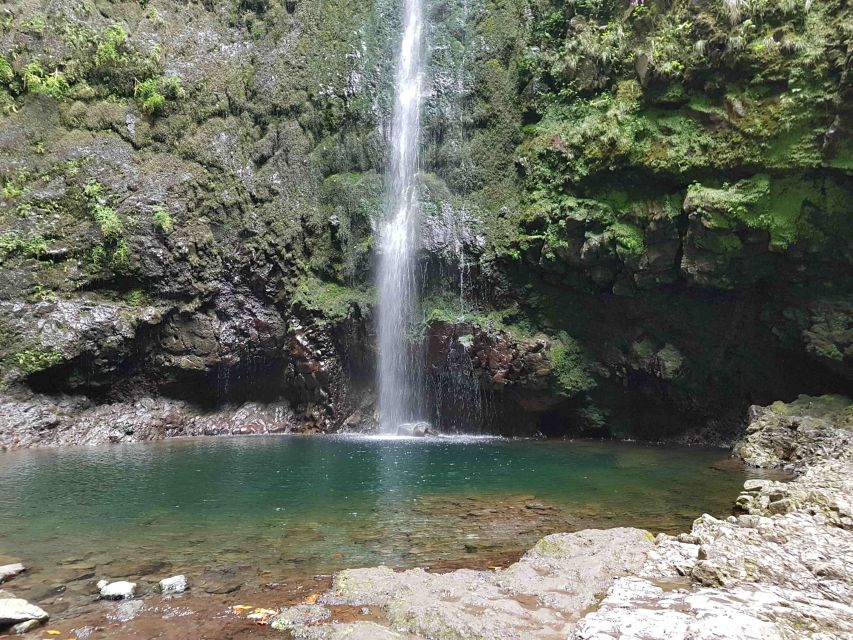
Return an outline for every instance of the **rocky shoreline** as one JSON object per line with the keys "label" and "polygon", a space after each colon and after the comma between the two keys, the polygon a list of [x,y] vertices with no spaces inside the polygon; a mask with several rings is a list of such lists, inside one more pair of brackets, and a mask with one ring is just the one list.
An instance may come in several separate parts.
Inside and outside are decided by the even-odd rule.
{"label": "rocky shoreline", "polygon": [[[518,561],[504,568],[476,570],[465,568],[438,574],[415,568],[399,572],[387,567],[344,570],[314,593],[290,589],[286,597],[274,589],[228,596],[186,593],[139,598],[139,592],[120,602],[51,623],[75,636],[78,629],[108,633],[119,629],[128,637],[146,637],[165,628],[163,637],[183,637],[214,620],[227,620],[234,637],[254,637],[263,623],[263,635],[285,632],[298,639],[450,639],[571,638],[575,640],[635,639],[841,639],[853,634],[853,434],[853,402],[839,396],[801,397],[796,402],[751,408],[747,431],[734,448],[735,455],[756,466],[786,468],[799,474],[793,481],[749,480],[735,503],[738,514],[721,521],[706,514],[696,520],[690,532],[674,536],[627,528],[585,530],[545,537]],[[42,623],[50,612],[4,592],[0,596],[0,607],[31,607],[35,617],[15,622],[22,633]],[[252,606],[237,606],[237,597],[253,602]],[[104,597],[98,584],[93,597]]]}
{"label": "rocky shoreline", "polygon": [[[793,403],[751,408],[750,425],[734,451],[750,463],[797,468],[802,472],[792,483],[750,479],[737,501],[741,514],[721,521],[706,514],[696,520],[690,533],[656,536],[638,529],[589,530],[545,537],[518,562],[505,569],[431,574],[419,569],[397,572],[385,567],[348,570],[336,575],[332,588],[315,603],[290,607],[271,619],[272,626],[306,639],[425,639],[570,638],[580,640],[627,638],[761,640],[799,638],[845,638],[853,634],[853,451],[851,444],[853,403],[833,395],[814,399],[805,396]],[[384,613],[380,620],[339,623],[333,620],[332,604],[378,608]]]}
{"label": "rocky shoreline", "polygon": [[[628,638],[760,640],[802,638],[847,638],[853,634],[853,452],[851,441],[853,403],[837,396],[802,397],[793,403],[752,408],[747,433],[734,450],[749,463],[797,468],[802,474],[790,483],[761,480],[748,481],[736,503],[742,513],[720,521],[706,514],[696,520],[691,531],[676,537],[633,529],[589,530],[545,537],[518,562],[505,569],[430,574],[420,569],[397,572],[385,567],[349,570],[336,575],[332,588],[316,602],[289,608],[271,619],[271,625],[302,639],[429,639],[569,638],[580,640]],[[343,605],[382,610],[382,619],[338,623],[329,607]]]}

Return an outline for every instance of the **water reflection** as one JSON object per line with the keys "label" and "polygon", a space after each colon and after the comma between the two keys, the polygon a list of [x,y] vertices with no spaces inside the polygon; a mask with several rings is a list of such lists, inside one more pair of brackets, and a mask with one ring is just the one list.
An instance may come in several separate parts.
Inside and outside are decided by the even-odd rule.
{"label": "water reflection", "polygon": [[42,571],[78,565],[61,563],[74,558],[116,577],[152,559],[181,570],[252,566],[268,580],[333,571],[342,567],[383,563],[402,567],[522,549],[546,533],[592,526],[639,526],[656,530],[683,530],[702,511],[725,516],[745,477],[743,469],[731,465],[725,452],[632,446],[613,443],[578,443],[488,440],[325,438],[295,436],[193,440],[100,448],[0,453],[0,554],[20,558]]}

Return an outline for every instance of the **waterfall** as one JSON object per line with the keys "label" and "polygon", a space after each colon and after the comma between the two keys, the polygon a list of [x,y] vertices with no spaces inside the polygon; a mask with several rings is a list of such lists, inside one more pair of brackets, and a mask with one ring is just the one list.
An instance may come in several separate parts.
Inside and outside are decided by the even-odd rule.
{"label": "waterfall", "polygon": [[380,253],[378,272],[378,334],[379,350],[378,363],[380,424],[383,433],[396,433],[400,424],[415,421],[419,399],[418,386],[418,365],[409,346],[408,334],[418,308],[415,256],[419,201],[418,177],[420,134],[422,9],[422,0],[405,0],[404,32],[397,62],[392,130],[390,176],[385,216],[379,235]]}

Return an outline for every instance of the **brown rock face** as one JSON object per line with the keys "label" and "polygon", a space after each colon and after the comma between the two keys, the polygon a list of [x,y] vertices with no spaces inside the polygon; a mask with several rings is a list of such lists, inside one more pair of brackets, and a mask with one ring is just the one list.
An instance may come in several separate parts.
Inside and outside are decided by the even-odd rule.
{"label": "brown rock face", "polygon": [[469,418],[474,417],[485,427],[506,433],[527,434],[537,431],[538,415],[554,406],[560,400],[552,391],[553,378],[549,342],[541,337],[523,340],[514,339],[508,332],[466,323],[434,322],[430,326],[426,336],[427,372],[427,392],[432,393],[437,409],[439,427],[443,416],[454,412],[453,404],[463,404]]}

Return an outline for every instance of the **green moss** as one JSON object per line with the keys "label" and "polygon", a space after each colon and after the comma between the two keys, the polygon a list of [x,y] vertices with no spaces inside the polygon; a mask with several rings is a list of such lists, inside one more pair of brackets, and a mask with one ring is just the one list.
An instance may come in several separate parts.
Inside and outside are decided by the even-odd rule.
{"label": "green moss", "polygon": [[163,205],[159,205],[153,208],[152,216],[153,224],[164,233],[168,235],[174,230],[174,221],[169,211]]}
{"label": "green moss", "polygon": [[7,232],[0,235],[0,261],[14,254],[19,254],[25,257],[39,259],[49,250],[49,243],[43,236],[36,234],[25,235],[15,232]]}
{"label": "green moss", "polygon": [[0,85],[8,86],[14,79],[15,75],[11,66],[4,56],[0,55]]}
{"label": "green moss", "polygon": [[333,282],[324,281],[312,275],[305,275],[299,281],[293,296],[294,304],[320,315],[322,319],[329,321],[337,321],[345,319],[350,316],[356,308],[367,309],[373,304],[373,295],[371,291],[347,287]]}
{"label": "green moss", "polygon": [[95,180],[89,180],[85,186],[83,192],[86,203],[86,208],[97,226],[103,239],[101,243],[92,248],[90,255],[91,259],[92,271],[100,277],[106,274],[122,274],[128,272],[131,264],[130,248],[124,235],[125,230],[123,221],[113,207],[108,204],[109,198],[103,185]]}
{"label": "green moss", "polygon": [[96,67],[103,67],[116,66],[126,62],[128,59],[128,53],[126,49],[127,33],[122,25],[116,24],[109,27],[102,42],[99,43],[94,57],[94,63]]}
{"label": "green moss", "polygon": [[43,34],[46,27],[46,23],[43,17],[38,15],[32,17],[23,24],[24,29],[34,34],[41,35]]}
{"label": "green moss", "polygon": [[145,292],[140,289],[132,289],[122,294],[122,300],[133,306],[141,306],[147,303],[148,298]]}
{"label": "green moss", "polygon": [[183,97],[184,91],[178,78],[171,76],[167,77],[163,76],[147,79],[137,84],[134,91],[134,95],[141,110],[145,113],[151,115],[161,114],[165,111],[171,101],[175,101]]}
{"label": "green moss", "polygon": [[56,99],[62,99],[68,92],[70,88],[64,73],[58,70],[47,72],[43,67],[39,61],[33,61],[25,67],[22,77],[25,89],[30,92],[46,94]]}
{"label": "green moss", "polygon": [[609,227],[610,234],[616,239],[618,246],[630,255],[637,256],[642,255],[645,250],[645,245],[643,231],[638,227],[629,223],[618,222]]}
{"label": "green moss", "polygon": [[31,375],[59,364],[62,360],[62,355],[52,350],[34,349],[26,349],[15,354],[14,360],[19,369],[26,375]]}
{"label": "green moss", "polygon": [[698,213],[707,227],[720,230],[735,230],[740,227],[769,231],[771,247],[781,251],[798,243],[815,251],[831,246],[838,241],[838,234],[846,233],[851,227],[849,217],[842,214],[841,199],[850,197],[850,191],[842,186],[833,178],[821,179],[793,177],[772,177],[765,174],[760,174],[747,179],[715,188],[693,183],[688,189],[684,210]]}
{"label": "green moss", "polygon": [[44,237],[37,235],[29,237],[21,248],[22,251],[25,256],[34,258],[38,258],[44,255],[49,249],[49,245],[47,241]]}
{"label": "green moss", "polygon": [[111,207],[98,203],[91,205],[91,212],[104,238],[108,240],[116,240],[121,237],[124,231],[124,227],[122,222],[115,210]]}
{"label": "green moss", "polygon": [[596,383],[590,374],[587,361],[580,347],[575,340],[563,332],[558,337],[552,344],[551,351],[551,359],[554,379],[557,393],[565,397],[573,397],[588,391],[595,387]]}

